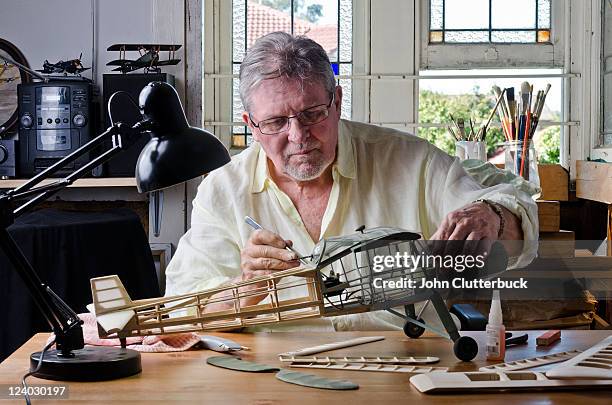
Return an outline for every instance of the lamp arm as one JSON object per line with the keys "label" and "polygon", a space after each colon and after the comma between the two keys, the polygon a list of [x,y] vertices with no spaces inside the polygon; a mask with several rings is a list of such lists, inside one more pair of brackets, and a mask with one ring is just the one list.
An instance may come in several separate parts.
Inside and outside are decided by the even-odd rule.
{"label": "lamp arm", "polygon": [[29,190],[42,181],[48,178],[67,165],[85,154],[90,152],[101,145],[105,140],[109,139],[118,134],[126,128],[122,123],[117,123],[110,127],[106,131],[71,153],[33,177],[25,183],[11,191],[7,192],[8,195],[14,195]]}
{"label": "lamp arm", "polygon": [[[50,288],[43,283],[13,239],[8,232],[6,227],[0,228],[0,245],[14,268],[20,276],[33,297],[35,303],[52,329],[56,337],[56,343],[59,350],[69,352],[70,350],[79,349],[84,346],[82,331],[80,328],[82,322],[76,315],[62,300],[60,305],[53,300],[48,291]],[[52,295],[60,299],[55,294]]]}
{"label": "lamp arm", "polygon": [[[151,121],[142,121],[131,127],[118,122],[104,132],[72,153],[37,175],[20,187],[0,195],[0,246],[7,256],[9,260],[26,285],[39,309],[55,334],[57,348],[67,356],[71,356],[70,352],[84,347],[83,335],[81,326],[82,322],[71,308],[45,284],[41,280],[25,256],[6,229],[13,223],[15,217],[25,212],[52,195],[71,184],[99,165],[109,160],[114,156],[131,145],[151,127]],[[102,153],[92,160],[66,177],[50,184],[36,187],[36,185],[84,154],[93,150],[109,138],[113,138],[113,147]],[[26,199],[37,195],[16,209],[12,207],[15,201]]]}

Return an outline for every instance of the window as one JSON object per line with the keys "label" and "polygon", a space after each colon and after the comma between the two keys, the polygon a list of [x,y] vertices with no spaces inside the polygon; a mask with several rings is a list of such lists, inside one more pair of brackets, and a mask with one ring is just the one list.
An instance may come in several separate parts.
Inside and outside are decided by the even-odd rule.
{"label": "window", "polygon": [[[242,121],[241,115],[243,111],[239,93],[239,80],[235,76],[239,74],[240,64],[250,46],[260,37],[275,31],[283,31],[296,35],[304,35],[319,43],[328,54],[335,74],[343,77],[352,75],[352,0],[233,0],[232,15],[232,70],[234,77],[232,85],[232,119],[235,124]],[[232,147],[247,147],[252,140],[248,127],[234,125],[232,129]],[[339,83],[343,88],[343,96],[342,117],[351,118],[351,79],[339,78]]]}
{"label": "window", "polygon": [[[513,87],[517,100],[522,82],[526,81],[533,85],[533,100],[538,91],[551,84],[534,141],[541,163],[560,163],[562,133],[564,128],[563,103],[564,96],[562,46],[563,21],[561,17],[563,10],[558,1],[540,0],[432,0],[421,2],[421,54],[419,76],[419,134],[450,154],[454,154],[454,138],[444,129],[444,124],[451,121],[449,115],[475,121],[475,126],[486,120],[496,101],[492,88],[495,84],[502,89]],[[505,141],[496,115],[486,137],[487,149],[490,160],[495,163],[503,163],[503,156],[500,144]]]}
{"label": "window", "polygon": [[550,0],[435,0],[430,1],[429,43],[549,43],[551,23]]}

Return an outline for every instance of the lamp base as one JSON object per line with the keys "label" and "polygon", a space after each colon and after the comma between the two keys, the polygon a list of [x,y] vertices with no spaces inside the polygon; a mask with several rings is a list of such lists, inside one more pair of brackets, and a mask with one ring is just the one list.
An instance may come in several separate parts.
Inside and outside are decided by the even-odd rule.
{"label": "lamp base", "polygon": [[[45,353],[40,369],[33,376],[43,379],[65,381],[103,381],[127,377],[141,372],[141,357],[139,352],[130,349],[111,347],[85,347],[85,348],[73,351],[74,357],[68,357],[58,356],[61,352],[57,350],[49,350]],[[38,366],[41,352],[35,352],[30,355],[30,370],[35,370]]]}

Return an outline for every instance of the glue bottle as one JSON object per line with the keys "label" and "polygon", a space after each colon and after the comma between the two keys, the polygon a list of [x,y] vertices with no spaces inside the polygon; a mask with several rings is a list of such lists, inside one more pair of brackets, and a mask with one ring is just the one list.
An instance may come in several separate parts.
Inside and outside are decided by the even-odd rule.
{"label": "glue bottle", "polygon": [[487,360],[498,361],[503,361],[505,357],[505,329],[502,318],[502,313],[499,290],[494,290],[492,298],[488,322],[486,329],[486,348]]}

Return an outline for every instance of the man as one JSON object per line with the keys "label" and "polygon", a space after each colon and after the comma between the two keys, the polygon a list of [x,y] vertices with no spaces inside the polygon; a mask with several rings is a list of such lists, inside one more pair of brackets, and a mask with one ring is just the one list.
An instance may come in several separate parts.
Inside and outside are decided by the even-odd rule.
{"label": "man", "polygon": [[[306,256],[320,238],[353,233],[357,227],[395,226],[419,233],[426,239],[453,240],[537,240],[537,207],[527,195],[518,194],[510,185],[503,185],[484,189],[465,173],[459,162],[423,140],[395,130],[340,119],[342,91],[336,84],[329,60],[321,46],[307,38],[276,32],[259,39],[248,52],[240,68],[240,92],[245,111],[242,118],[252,131],[255,142],[249,148],[233,158],[231,163],[212,173],[202,181],[193,205],[192,226],[179,243],[178,249],[167,270],[167,295],[188,293],[244,280],[299,266],[298,256],[285,248],[290,246]],[[381,313],[367,313],[310,322],[309,327],[345,329],[401,328],[402,321]],[[529,261],[536,254],[527,245],[513,263]],[[244,222],[245,215],[253,216],[266,230],[254,231]],[[256,304],[262,297],[254,296],[242,304]]]}

